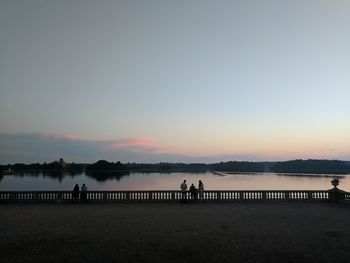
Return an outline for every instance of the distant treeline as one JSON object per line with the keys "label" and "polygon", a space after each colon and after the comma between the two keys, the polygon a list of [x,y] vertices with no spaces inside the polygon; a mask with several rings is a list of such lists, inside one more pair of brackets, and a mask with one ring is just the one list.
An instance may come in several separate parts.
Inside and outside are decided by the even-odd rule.
{"label": "distant treeline", "polygon": [[271,164],[267,162],[247,162],[231,161],[229,162],[223,162],[212,164],[209,165],[211,170],[216,171],[241,172],[260,172],[269,171],[269,168]]}
{"label": "distant treeline", "polygon": [[0,165],[0,171],[4,171],[8,170],[13,171],[57,171],[78,172],[83,172],[85,168],[86,164],[66,163],[61,162],[57,161],[53,161],[55,162],[46,163],[46,162],[41,164],[39,163],[26,164],[22,163],[18,163],[11,165],[12,164],[6,165]]}
{"label": "distant treeline", "polygon": [[128,163],[124,164],[120,162],[110,162],[103,160],[98,161],[92,164],[85,164],[65,163],[62,158],[61,160],[48,163],[39,164],[41,163],[27,164],[18,163],[11,165],[0,165],[0,171],[4,171],[8,170],[13,171],[54,171],[81,172],[86,171],[87,174],[95,174],[98,172],[122,172],[126,173],[131,172],[164,172],[168,173],[175,172],[203,172],[216,171],[239,172],[265,172],[288,173],[346,173],[350,173],[350,162],[334,160],[296,160],[280,162],[243,162],[237,161],[223,162],[211,164],[197,163],[192,163],[188,164],[184,163],[158,163],[154,164],[134,163]]}
{"label": "distant treeline", "polygon": [[114,163],[103,160],[100,160],[93,164],[87,164],[86,167],[86,172],[99,172],[118,171],[129,171],[129,169],[127,165],[123,164],[120,162],[119,161]]}
{"label": "distant treeline", "polygon": [[335,173],[339,174],[344,173],[350,173],[350,166],[348,162],[341,161],[335,160],[293,160],[291,161],[279,162],[274,164],[271,168],[271,172],[284,173],[318,173],[316,174],[323,173]]}

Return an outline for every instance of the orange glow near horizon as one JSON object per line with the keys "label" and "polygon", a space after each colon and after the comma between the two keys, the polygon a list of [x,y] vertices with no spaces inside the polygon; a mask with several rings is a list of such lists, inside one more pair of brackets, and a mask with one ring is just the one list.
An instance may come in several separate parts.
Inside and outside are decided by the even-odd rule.
{"label": "orange glow near horizon", "polygon": [[350,143],[346,138],[339,136],[303,136],[290,136],[281,135],[273,137],[253,136],[230,138],[219,137],[206,140],[201,139],[188,142],[176,143],[171,144],[168,148],[174,152],[194,156],[232,155],[233,156],[255,156],[261,159],[274,160],[304,158],[327,159],[335,159],[347,156],[349,155]]}

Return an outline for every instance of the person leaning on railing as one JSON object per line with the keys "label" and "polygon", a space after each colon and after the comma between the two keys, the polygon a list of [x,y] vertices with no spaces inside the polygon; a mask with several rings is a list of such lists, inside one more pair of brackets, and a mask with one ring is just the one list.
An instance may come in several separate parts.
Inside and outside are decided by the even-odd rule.
{"label": "person leaning on railing", "polygon": [[77,201],[75,200],[79,199],[79,195],[80,189],[79,191],[79,186],[80,185],[76,184],[72,192],[72,195],[73,201]]}
{"label": "person leaning on railing", "polygon": [[197,200],[198,198],[198,191],[195,187],[194,184],[192,184],[189,191],[190,191],[192,201],[193,200]]}
{"label": "person leaning on railing", "polygon": [[83,184],[83,186],[81,188],[81,199],[82,201],[86,201],[87,199],[87,188],[85,184]]}
{"label": "person leaning on railing", "polygon": [[198,188],[199,198],[202,199],[204,198],[204,185],[201,180],[199,180],[199,184]]}
{"label": "person leaning on railing", "polygon": [[182,184],[180,185],[182,196],[182,200],[180,201],[185,202],[187,198],[187,187],[186,180],[184,180]]}

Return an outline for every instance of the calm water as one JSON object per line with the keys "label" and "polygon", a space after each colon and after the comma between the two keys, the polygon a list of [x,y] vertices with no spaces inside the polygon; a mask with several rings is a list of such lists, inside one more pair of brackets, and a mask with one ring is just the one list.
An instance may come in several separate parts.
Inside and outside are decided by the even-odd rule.
{"label": "calm water", "polygon": [[271,173],[233,174],[229,174],[222,176],[211,173],[143,173],[115,174],[111,173],[100,175],[87,175],[84,173],[73,175],[66,174],[38,173],[24,173],[20,174],[3,176],[0,182],[0,191],[31,190],[71,190],[75,184],[86,184],[89,190],[178,190],[181,182],[186,179],[189,186],[192,182],[198,187],[198,180],[202,180],[207,190],[274,190],[325,190],[331,188],[330,180],[335,177],[340,180],[339,188],[350,192],[350,175],[323,175],[319,176],[291,175],[284,175]]}

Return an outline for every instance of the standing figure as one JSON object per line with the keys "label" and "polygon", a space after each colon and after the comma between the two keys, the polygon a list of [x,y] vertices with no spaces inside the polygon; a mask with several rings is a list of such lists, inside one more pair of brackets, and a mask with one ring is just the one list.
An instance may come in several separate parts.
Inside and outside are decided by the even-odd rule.
{"label": "standing figure", "polygon": [[191,195],[191,199],[193,200],[197,200],[198,192],[199,191],[195,188],[194,184],[191,184],[191,186],[189,190]]}
{"label": "standing figure", "polygon": [[181,202],[186,202],[187,196],[187,186],[186,181],[185,179],[181,185],[180,185],[182,196]]}
{"label": "standing figure", "polygon": [[204,185],[200,179],[199,181],[198,191],[199,193],[199,198],[202,199],[204,198]]}
{"label": "standing figure", "polygon": [[87,188],[85,184],[83,184],[83,186],[81,188],[81,193],[80,197],[81,195],[81,200],[84,201],[88,200],[87,199]]}
{"label": "standing figure", "polygon": [[79,195],[80,189],[79,191],[79,186],[80,185],[76,184],[72,192],[73,201],[77,201],[75,200],[79,199]]}

